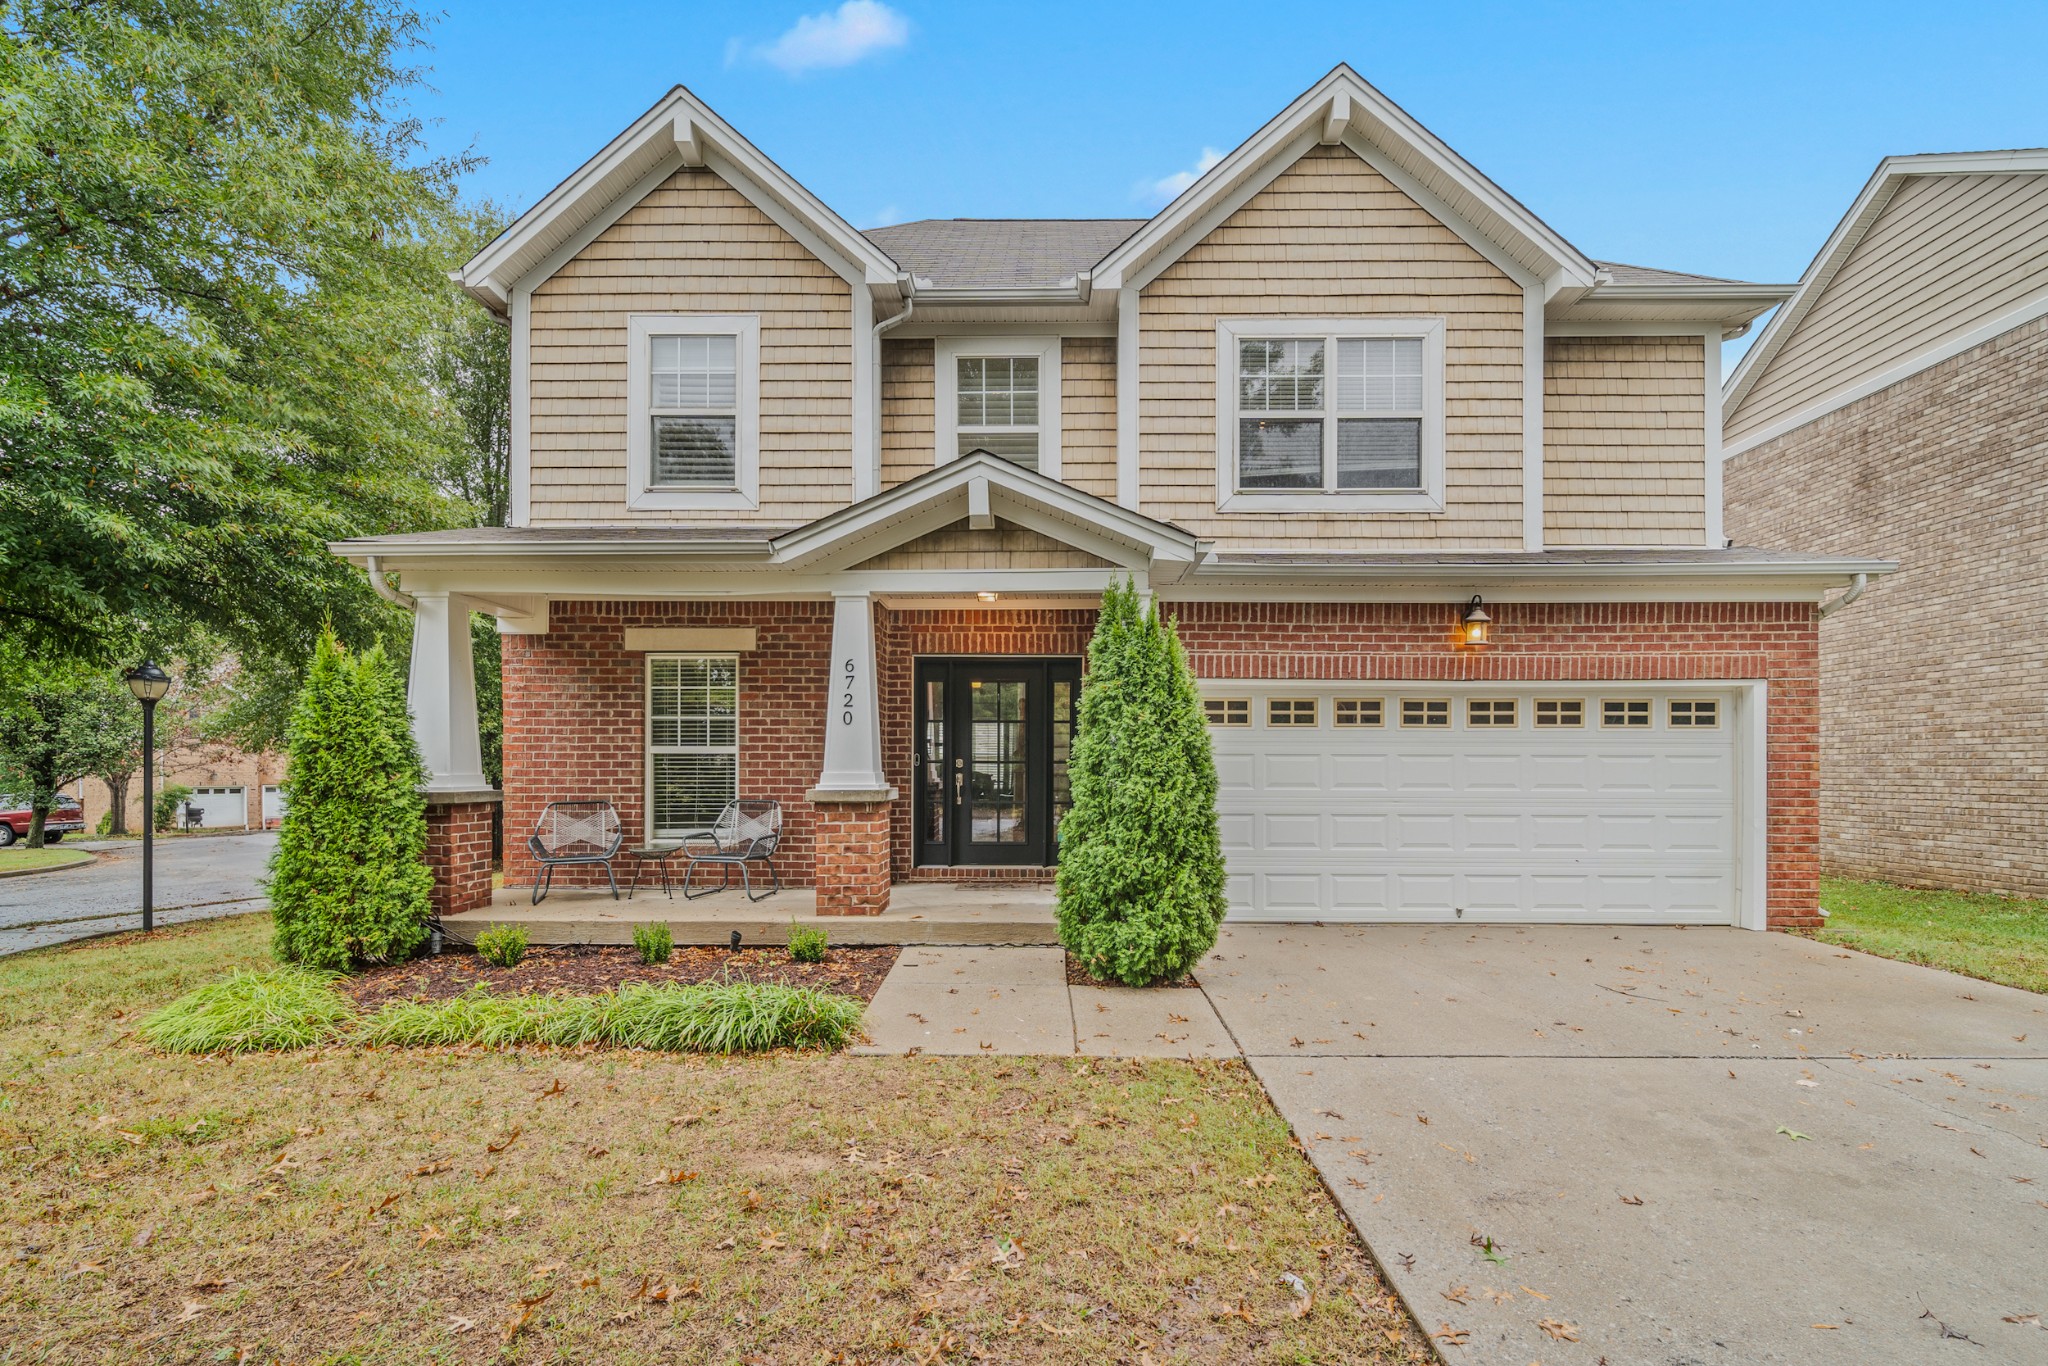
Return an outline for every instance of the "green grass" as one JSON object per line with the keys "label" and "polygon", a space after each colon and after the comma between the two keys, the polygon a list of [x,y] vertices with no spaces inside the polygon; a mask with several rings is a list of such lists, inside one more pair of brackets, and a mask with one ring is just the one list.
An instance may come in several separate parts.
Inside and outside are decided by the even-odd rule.
{"label": "green grass", "polygon": [[[136,1024],[147,1013],[232,969],[269,967],[270,917],[251,915],[0,958],[0,1176],[8,1222],[0,1289],[0,1362],[502,1363],[845,1362],[1081,1366],[1146,1360],[1190,1366],[1428,1362],[1426,1338],[1404,1315],[1244,1064],[1160,1060],[880,1057],[795,1052],[728,1056],[600,1050],[315,1048],[217,1059],[138,1047]],[[1297,1275],[1314,1293],[1304,1313],[1283,1274]]]}
{"label": "green grass", "polygon": [[93,861],[94,855],[88,851],[58,846],[32,850],[18,840],[14,845],[0,850],[0,873],[38,871]]}
{"label": "green grass", "polygon": [[1990,895],[1905,888],[1885,883],[1828,878],[1822,880],[1821,904],[1830,914],[1825,928],[1813,935],[1822,941],[2037,992],[2048,993],[2048,901]]}
{"label": "green grass", "polygon": [[143,1040],[164,1051],[186,1053],[231,1053],[302,1048],[331,1040],[355,1014],[347,999],[334,989],[335,974],[289,967],[260,972],[238,967],[225,979],[193,989],[145,1018],[137,1031]]}

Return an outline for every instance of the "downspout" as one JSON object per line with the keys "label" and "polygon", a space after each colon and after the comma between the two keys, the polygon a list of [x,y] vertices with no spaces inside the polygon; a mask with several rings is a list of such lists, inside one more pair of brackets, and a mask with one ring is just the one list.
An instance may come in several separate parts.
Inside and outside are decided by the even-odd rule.
{"label": "downspout", "polygon": [[1819,617],[1824,618],[1856,601],[1866,589],[1869,575],[1865,573],[1858,573],[1853,576],[1852,585],[1841,596],[1820,605],[1818,612]]}
{"label": "downspout", "polygon": [[391,586],[386,580],[380,569],[377,555],[366,556],[365,562],[370,584],[379,597],[409,611],[417,611],[417,602],[413,597]]}
{"label": "downspout", "polygon": [[915,306],[915,278],[907,275],[900,281],[910,287],[905,294],[905,306],[900,312],[876,323],[872,330],[877,346],[877,377],[880,373],[879,354],[879,343],[882,336],[910,318]]}

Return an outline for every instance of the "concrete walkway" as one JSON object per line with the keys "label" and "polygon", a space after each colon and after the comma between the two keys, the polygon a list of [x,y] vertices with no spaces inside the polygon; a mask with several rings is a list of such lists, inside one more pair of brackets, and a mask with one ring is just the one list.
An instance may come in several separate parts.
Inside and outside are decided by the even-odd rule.
{"label": "concrete walkway", "polygon": [[1063,948],[910,946],[903,953],[868,1009],[865,1026],[871,1042],[852,1051],[876,1054],[976,1055],[981,1054],[1182,1057],[1235,1056],[1237,1048],[1200,989],[1168,988],[1141,990],[1067,985]]}

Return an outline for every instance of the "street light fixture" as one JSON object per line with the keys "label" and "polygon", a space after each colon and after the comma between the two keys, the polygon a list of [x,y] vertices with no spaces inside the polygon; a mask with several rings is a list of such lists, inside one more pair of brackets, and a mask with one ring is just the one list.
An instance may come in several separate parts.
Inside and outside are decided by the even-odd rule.
{"label": "street light fixture", "polygon": [[168,674],[152,662],[145,660],[142,664],[126,673],[123,678],[143,709],[142,823],[143,827],[142,919],[144,932],[153,931],[153,708],[169,691],[171,680]]}

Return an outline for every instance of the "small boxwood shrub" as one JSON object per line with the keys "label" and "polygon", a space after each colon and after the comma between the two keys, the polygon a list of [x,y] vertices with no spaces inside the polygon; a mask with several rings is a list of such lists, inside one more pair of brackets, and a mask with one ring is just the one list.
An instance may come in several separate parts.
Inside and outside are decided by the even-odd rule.
{"label": "small boxwood shrub", "polygon": [[493,925],[480,932],[475,942],[476,952],[489,964],[503,968],[512,968],[524,959],[528,946],[528,933],[523,927],[514,925]]}
{"label": "small boxwood shrub", "polygon": [[668,962],[673,952],[672,934],[666,922],[654,922],[634,927],[633,942],[643,964],[653,965]]}
{"label": "small boxwood shrub", "polygon": [[824,961],[829,945],[828,932],[822,928],[802,926],[792,921],[788,936],[788,952],[792,960],[805,963],[820,963]]}
{"label": "small boxwood shrub", "polygon": [[197,988],[146,1017],[137,1031],[146,1042],[165,1051],[188,1053],[224,1053],[295,1049],[330,1040],[354,1017],[348,1000],[333,988],[334,974],[306,969],[284,968],[265,972],[238,970],[225,979]]}

